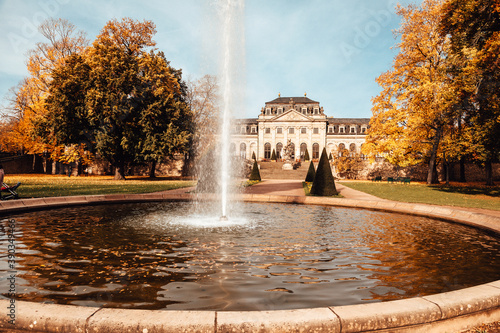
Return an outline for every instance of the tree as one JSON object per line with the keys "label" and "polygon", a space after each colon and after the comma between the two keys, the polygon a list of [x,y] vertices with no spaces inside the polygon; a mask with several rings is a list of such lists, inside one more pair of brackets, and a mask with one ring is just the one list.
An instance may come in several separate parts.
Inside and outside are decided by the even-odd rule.
{"label": "tree", "polygon": [[272,150],[271,161],[276,161],[276,154],[275,149]]}
{"label": "tree", "polygon": [[51,82],[51,74],[53,70],[64,62],[66,57],[83,51],[88,44],[85,33],[77,30],[75,26],[65,19],[48,19],[39,26],[38,30],[49,42],[37,43],[35,48],[28,52],[27,67],[29,74],[15,89],[11,103],[15,114],[16,121],[13,127],[13,131],[10,136],[15,141],[17,146],[21,146],[23,151],[44,156],[49,153],[54,161],[64,157],[64,147],[58,147],[49,132],[40,130],[39,125],[45,122],[47,111],[45,102]]}
{"label": "tree", "polygon": [[192,129],[193,127],[193,139],[190,153],[194,158],[190,159],[197,167],[196,173],[200,176],[205,169],[202,165],[201,161],[201,157],[206,155],[209,150],[214,149],[217,139],[217,135],[219,115],[219,88],[217,78],[211,75],[206,75],[196,81],[188,80],[186,94],[186,101],[193,114]]}
{"label": "tree", "polygon": [[308,154],[308,149],[306,148],[304,155],[304,159],[305,161],[309,161],[310,159],[309,152]]}
{"label": "tree", "polygon": [[260,171],[259,170],[258,165],[256,160],[254,160],[254,161],[251,173],[249,179],[251,181],[261,181]]}
{"label": "tree", "polygon": [[255,152],[252,152],[252,159],[255,160],[256,160],[256,157]]}
{"label": "tree", "polygon": [[485,167],[488,185],[493,185],[492,162],[498,161],[500,153],[500,120],[500,6],[497,0],[447,0],[444,5],[441,33],[445,36],[450,36],[452,46],[451,55],[453,66],[450,73],[457,83],[454,87],[457,98],[455,106],[460,112],[460,130],[454,144],[463,148],[459,153],[462,157],[466,156]]}
{"label": "tree", "polygon": [[314,182],[315,172],[316,174],[313,161],[311,161],[309,165],[308,171],[305,180],[305,182]]}
{"label": "tree", "polygon": [[402,38],[398,45],[399,51],[394,60],[393,68],[376,79],[383,91],[373,99],[372,117],[366,141],[362,151],[373,158],[377,154],[384,154],[388,161],[399,166],[406,166],[427,162],[428,166],[427,184],[438,181],[435,169],[442,140],[448,135],[453,114],[452,104],[453,100],[452,83],[447,71],[449,64],[447,60],[450,44],[449,39],[439,34],[439,27],[442,11],[440,0],[424,0],[421,6],[398,7],[397,12],[402,18],[402,24],[396,33]]}
{"label": "tree", "polygon": [[125,163],[151,163],[151,173],[154,177],[155,164],[161,159],[186,150],[191,138],[192,114],[185,101],[186,89],[181,77],[181,71],[171,68],[163,53],[145,49],[153,45],[154,24],[150,21],[136,22],[125,18],[121,22],[114,20],[107,24],[87,52],[68,57],[64,63],[53,71],[49,97],[46,102],[50,112],[49,121],[45,122],[47,130],[54,135],[58,143],[67,144],[80,144],[84,142],[115,167],[115,179],[125,179]]}
{"label": "tree", "polygon": [[357,153],[351,152],[347,149],[342,149],[344,150],[339,150],[338,156],[333,163],[338,174],[344,176],[349,179],[355,179],[360,171],[363,169],[363,162],[361,158]]}
{"label": "tree", "polygon": [[327,156],[326,150],[324,147],[323,149],[313,182],[310,193],[313,195],[322,196],[332,196],[338,194],[335,184],[334,179]]}

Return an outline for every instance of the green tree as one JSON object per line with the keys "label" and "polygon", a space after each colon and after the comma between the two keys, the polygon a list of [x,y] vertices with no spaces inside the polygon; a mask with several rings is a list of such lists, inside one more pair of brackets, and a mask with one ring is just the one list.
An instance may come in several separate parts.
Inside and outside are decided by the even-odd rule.
{"label": "green tree", "polygon": [[334,179],[330,165],[327,156],[326,149],[324,148],[321,155],[320,159],[313,182],[310,193],[313,195],[322,196],[333,196],[338,194],[336,188]]}
{"label": "green tree", "polygon": [[486,171],[487,185],[493,185],[492,163],[499,160],[500,149],[500,91],[500,6],[497,0],[447,0],[444,5],[441,26],[442,36],[451,36],[451,58],[453,66],[450,72],[456,82],[454,86],[456,99],[455,106],[459,111],[457,121],[460,126],[460,130],[453,143],[455,147],[459,147],[457,154],[461,157],[465,156],[484,166]]}
{"label": "green tree", "polygon": [[67,58],[64,64],[53,71],[51,87],[47,105],[50,110],[50,117],[47,123],[59,141],[64,144],[71,144],[84,141],[91,146],[95,152],[115,166],[115,179],[125,179],[125,163],[151,163],[151,175],[154,175],[155,165],[161,159],[186,150],[191,138],[191,124],[192,114],[185,101],[186,88],[181,79],[181,72],[170,67],[162,52],[146,52],[145,48],[153,46],[152,35],[154,31],[154,23],[147,21],[142,23],[124,19],[120,22],[115,20],[108,23],[87,52]]}
{"label": "green tree", "polygon": [[308,154],[308,149],[306,148],[304,155],[304,159],[305,161],[309,161],[310,159],[309,152]]}
{"label": "green tree", "polygon": [[254,161],[251,173],[249,179],[251,181],[261,181],[260,171],[259,170],[258,165],[256,160],[254,160]]}
{"label": "green tree", "polygon": [[276,161],[276,154],[275,149],[272,150],[271,161]]}
{"label": "green tree", "polygon": [[312,160],[309,165],[308,171],[305,180],[305,182],[313,182],[314,180],[315,174],[316,174],[313,162]]}

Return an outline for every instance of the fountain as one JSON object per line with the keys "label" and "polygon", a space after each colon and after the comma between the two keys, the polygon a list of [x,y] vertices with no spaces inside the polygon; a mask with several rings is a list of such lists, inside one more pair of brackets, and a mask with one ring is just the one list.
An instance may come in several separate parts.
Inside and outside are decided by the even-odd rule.
{"label": "fountain", "polygon": [[[490,316],[499,314],[500,282],[494,282],[500,270],[500,241],[486,232],[442,221],[448,219],[500,232],[500,228],[491,226],[493,218],[426,206],[337,199],[254,196],[243,197],[248,201],[261,201],[267,203],[244,203],[237,211],[229,209],[231,160],[229,142],[231,111],[235,109],[235,67],[239,66],[233,52],[241,38],[235,33],[240,27],[244,4],[242,0],[222,0],[218,8],[223,19],[221,69],[223,100],[220,143],[220,205],[216,218],[192,214],[193,208],[182,195],[106,196],[24,200],[1,206],[0,213],[11,215],[0,219],[0,226],[16,220],[16,282],[19,329],[50,331],[76,330],[102,332],[134,330],[149,331],[210,331],[275,330],[286,331],[360,331],[440,325],[448,319],[457,322],[462,317],[471,324],[475,312],[480,320],[482,311]],[[0,258],[0,276],[10,273],[5,255]],[[1,308],[5,309],[13,303],[3,291],[0,297]],[[473,291],[437,294],[477,285]],[[0,328],[13,328],[3,317],[0,321]],[[0,290],[6,290],[6,279],[0,279]],[[213,206],[208,200],[197,205]],[[61,303],[36,305],[30,302]],[[247,310],[275,310],[267,311],[237,312]],[[292,205],[286,203],[302,203],[311,205]],[[150,311],[157,309],[175,311]]]}

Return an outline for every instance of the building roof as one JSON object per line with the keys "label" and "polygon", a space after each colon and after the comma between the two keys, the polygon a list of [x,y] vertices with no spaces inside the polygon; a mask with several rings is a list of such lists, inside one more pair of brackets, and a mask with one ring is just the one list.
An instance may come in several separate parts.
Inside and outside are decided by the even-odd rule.
{"label": "building roof", "polygon": [[328,123],[333,124],[369,124],[370,120],[370,118],[340,118],[328,117],[327,119]]}
{"label": "building roof", "polygon": [[315,103],[319,104],[319,102],[312,100],[305,96],[303,97],[279,97],[271,101],[265,103],[268,104],[290,104],[290,99],[292,99],[294,103],[299,104],[306,104]]}

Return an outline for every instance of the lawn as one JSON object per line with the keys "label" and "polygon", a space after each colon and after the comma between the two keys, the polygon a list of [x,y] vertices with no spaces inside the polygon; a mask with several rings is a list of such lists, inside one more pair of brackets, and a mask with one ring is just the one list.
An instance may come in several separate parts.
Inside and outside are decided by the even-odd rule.
{"label": "lawn", "polygon": [[[160,177],[153,179],[145,177],[130,177],[129,179],[119,181],[113,180],[113,176],[105,176],[69,177],[61,175],[19,174],[7,174],[5,180],[10,186],[14,185],[18,182],[22,183],[17,192],[21,198],[45,197],[60,196],[83,195],[126,193],[147,193],[156,192],[185,187],[193,186],[196,182],[187,180],[170,180]],[[4,191],[3,195],[7,194]]]}
{"label": "lawn", "polygon": [[489,187],[478,183],[453,183],[450,185],[429,185],[417,183],[413,183],[409,185],[378,182],[347,181],[341,183],[346,186],[384,199],[406,202],[431,204],[464,207],[500,210],[500,186]]}

